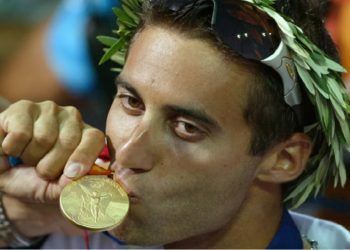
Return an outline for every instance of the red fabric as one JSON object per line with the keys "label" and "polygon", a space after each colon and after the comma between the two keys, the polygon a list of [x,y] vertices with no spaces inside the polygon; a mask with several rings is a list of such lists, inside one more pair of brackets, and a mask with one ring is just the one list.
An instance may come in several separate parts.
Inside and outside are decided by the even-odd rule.
{"label": "red fabric", "polygon": [[110,156],[109,151],[107,145],[105,145],[105,146],[101,153],[100,154],[99,158],[102,159],[102,160],[107,162],[110,161]]}
{"label": "red fabric", "polygon": [[85,249],[89,250],[90,249],[89,240],[89,234],[87,230],[83,230],[83,236],[85,245]]}

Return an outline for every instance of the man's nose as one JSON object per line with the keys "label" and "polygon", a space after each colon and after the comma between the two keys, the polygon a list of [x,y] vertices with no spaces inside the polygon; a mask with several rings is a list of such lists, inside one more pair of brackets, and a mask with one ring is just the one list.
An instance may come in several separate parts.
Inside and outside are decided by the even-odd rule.
{"label": "man's nose", "polygon": [[116,151],[115,160],[117,164],[117,171],[123,169],[127,168],[139,173],[140,172],[145,172],[151,170],[156,160],[156,155],[154,151],[156,147],[155,142],[152,137],[150,126],[145,124],[139,124],[134,130],[131,134],[129,138],[125,141],[123,143]]}

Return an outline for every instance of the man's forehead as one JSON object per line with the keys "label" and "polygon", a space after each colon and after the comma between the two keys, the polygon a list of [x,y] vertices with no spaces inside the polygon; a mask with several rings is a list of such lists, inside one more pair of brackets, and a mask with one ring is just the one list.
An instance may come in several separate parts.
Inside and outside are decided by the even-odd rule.
{"label": "man's forehead", "polygon": [[143,71],[154,72],[152,82],[155,82],[157,77],[164,79],[173,79],[181,83],[195,82],[199,81],[202,85],[206,83],[212,84],[216,82],[216,85],[229,83],[239,89],[240,85],[245,86],[251,77],[251,73],[243,66],[230,62],[215,48],[199,39],[193,39],[187,38],[178,32],[159,27],[148,27],[140,33],[134,41],[129,53],[125,68],[127,69],[138,69],[139,72]]}

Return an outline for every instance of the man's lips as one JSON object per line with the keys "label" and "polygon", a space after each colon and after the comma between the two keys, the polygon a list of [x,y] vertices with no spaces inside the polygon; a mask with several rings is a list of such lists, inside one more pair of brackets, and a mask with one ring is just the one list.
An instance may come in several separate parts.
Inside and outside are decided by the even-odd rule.
{"label": "man's lips", "polygon": [[139,200],[138,196],[126,182],[124,179],[128,176],[125,173],[128,171],[122,171],[116,172],[112,170],[114,169],[108,170],[104,169],[97,165],[93,165],[89,172],[87,173],[90,175],[113,175],[113,180],[117,182],[127,194],[130,200],[134,202],[134,201]]}
{"label": "man's lips", "polygon": [[140,197],[129,182],[126,179],[128,178],[130,171],[129,173],[128,169],[122,169],[124,170],[115,171],[113,176],[113,180],[115,181],[124,189],[128,196],[131,201],[135,201],[140,199]]}

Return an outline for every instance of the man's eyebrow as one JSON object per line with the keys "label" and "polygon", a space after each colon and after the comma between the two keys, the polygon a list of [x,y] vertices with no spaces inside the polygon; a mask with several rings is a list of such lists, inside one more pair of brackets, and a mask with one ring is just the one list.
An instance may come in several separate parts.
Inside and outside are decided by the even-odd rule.
{"label": "man's eyebrow", "polygon": [[[220,128],[219,124],[212,118],[203,110],[197,109],[186,108],[175,105],[167,105],[162,109],[167,113],[185,116],[194,118],[194,119],[207,125],[213,128]],[[136,89],[129,83],[126,81],[120,76],[118,76],[115,80],[115,86],[118,87],[118,86],[124,88],[133,94],[136,98],[140,98],[140,96]]]}
{"label": "man's eyebrow", "polygon": [[194,119],[207,125],[215,129],[219,129],[220,128],[219,124],[204,111],[205,110],[193,109],[185,108],[174,105],[166,105],[164,109],[166,111],[165,112],[194,118]]}
{"label": "man's eyebrow", "polygon": [[131,84],[126,81],[120,76],[117,76],[115,80],[115,84],[116,88],[121,87],[126,89],[127,90],[137,98],[140,99],[140,96],[138,92]]}

